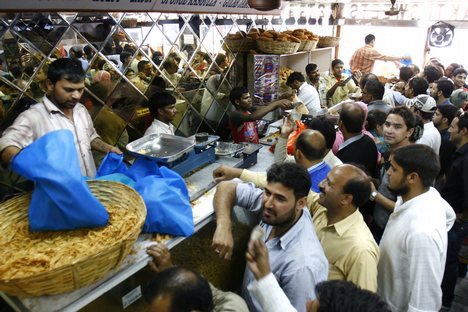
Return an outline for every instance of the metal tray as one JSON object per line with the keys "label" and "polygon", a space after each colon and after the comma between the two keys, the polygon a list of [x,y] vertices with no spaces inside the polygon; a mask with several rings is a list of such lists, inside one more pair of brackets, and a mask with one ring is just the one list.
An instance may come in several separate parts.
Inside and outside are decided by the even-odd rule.
{"label": "metal tray", "polygon": [[249,143],[245,143],[244,146],[244,148],[242,152],[247,155],[249,155],[259,151],[262,147],[262,145],[260,144]]}
{"label": "metal tray", "polygon": [[215,150],[215,154],[219,156],[232,156],[244,150],[245,145],[241,144],[232,143],[224,142],[218,142],[216,147]]}
{"label": "metal tray", "polygon": [[221,137],[214,135],[208,135],[208,139],[205,141],[200,142],[196,142],[195,137],[195,135],[188,137],[188,139],[193,139],[195,142],[195,147],[200,148],[204,148],[208,145],[217,141]]}
{"label": "metal tray", "polygon": [[134,155],[148,157],[156,160],[160,162],[172,162],[193,149],[195,145],[195,141],[188,138],[166,134],[153,134],[151,135],[145,136],[128,144],[126,148],[128,152]]}

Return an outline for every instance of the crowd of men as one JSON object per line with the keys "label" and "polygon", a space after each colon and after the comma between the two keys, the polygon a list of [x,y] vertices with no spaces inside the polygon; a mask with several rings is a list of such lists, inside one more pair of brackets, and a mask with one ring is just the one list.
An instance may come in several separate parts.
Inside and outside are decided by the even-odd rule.
{"label": "crowd of men", "polygon": [[[150,266],[159,273],[147,292],[152,311],[345,311],[351,305],[359,306],[359,311],[435,311],[450,309],[458,276],[466,276],[466,264],[459,264],[459,254],[468,230],[468,137],[468,91],[465,83],[467,71],[455,63],[446,68],[434,59],[418,74],[408,67],[401,68],[399,81],[389,90],[371,73],[374,60],[395,60],[372,52],[375,38],[367,36],[365,49],[356,51],[352,61],[353,76],[343,75],[344,62],[333,60],[331,74],[323,79],[317,73],[317,66],[311,63],[306,67],[307,81],[301,73],[293,73],[287,83],[313,116],[319,108],[341,103],[337,128],[324,116],[311,118],[295,140],[292,155],[288,156],[287,142],[296,125],[289,117],[285,118],[275,150],[275,162],[265,174],[224,166],[215,169],[213,176],[218,183],[213,202],[216,219],[216,230],[213,237],[213,250],[221,259],[230,260],[233,253],[232,210],[237,205],[258,215],[261,234],[250,242],[246,257],[247,261],[241,293],[242,297],[218,290],[195,272],[173,266],[167,248],[158,244],[147,251],[154,258]],[[79,101],[85,86],[85,62],[64,58],[50,64],[46,83],[47,93],[42,102],[22,113],[0,138],[0,155],[3,164],[8,164],[20,150],[44,134],[57,129],[70,129],[74,136],[83,175],[93,177],[96,171],[90,150],[121,153],[119,149],[104,142],[97,134],[86,109]],[[283,99],[251,111],[252,102],[248,89],[240,87],[232,89],[229,97],[235,109],[230,115],[229,125],[235,141],[259,142],[255,121],[274,109],[293,107],[292,100]],[[174,134],[170,123],[175,113],[175,99],[167,93],[158,91],[150,99],[150,108],[155,120],[147,132],[160,131]],[[361,101],[342,101],[361,90]],[[147,64],[140,60],[137,71],[144,72]],[[170,68],[162,65],[170,76]]]}
{"label": "crowd of men", "polygon": [[[218,183],[213,203],[217,226],[213,238],[213,249],[222,259],[230,260],[233,252],[232,209],[236,205],[258,214],[263,231],[259,238],[250,242],[246,256],[247,261],[241,293],[249,311],[350,311],[352,305],[360,306],[359,311],[448,311],[452,305],[457,278],[466,275],[466,264],[460,263],[460,250],[468,228],[468,114],[463,113],[468,107],[468,91],[465,81],[467,71],[457,64],[450,64],[446,69],[436,60],[431,60],[418,75],[414,67],[401,67],[399,80],[390,88],[384,86],[372,72],[375,60],[396,61],[404,58],[384,56],[372,49],[376,37],[366,36],[366,46],[355,53],[351,63],[353,74],[350,78],[343,74],[344,62],[334,59],[330,76],[321,77],[315,64],[306,66],[307,79],[299,72],[292,73],[287,83],[313,116],[319,108],[341,103],[337,130],[326,116],[316,116],[306,122],[306,127],[295,139],[293,155],[287,154],[287,142],[296,125],[289,117],[285,118],[275,150],[275,163],[266,174],[221,165],[212,174]],[[231,121],[231,130],[238,132],[235,140],[255,142],[258,138],[254,121],[267,113],[267,108],[253,110],[248,89],[239,88],[231,91],[231,101],[236,110]],[[211,311],[230,311],[225,307],[217,306],[213,301],[220,293],[211,293]],[[291,101],[281,100],[269,108],[291,108]],[[236,300],[227,305],[243,312],[246,307]],[[361,97],[348,102],[351,93],[360,93]],[[329,298],[322,291],[336,292],[338,288],[342,289]],[[153,253],[154,261],[159,262],[161,257]],[[151,302],[162,295],[153,293]]]}

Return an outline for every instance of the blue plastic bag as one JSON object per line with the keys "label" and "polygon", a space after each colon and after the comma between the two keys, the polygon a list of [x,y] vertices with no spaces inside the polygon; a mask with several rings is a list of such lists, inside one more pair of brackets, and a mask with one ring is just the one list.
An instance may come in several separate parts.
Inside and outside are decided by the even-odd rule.
{"label": "blue plastic bag", "polygon": [[123,158],[123,156],[112,152],[109,152],[104,158],[101,163],[97,171],[96,177],[99,177],[111,174],[118,173],[125,174],[128,170]]}
{"label": "blue plastic bag", "polygon": [[[182,177],[175,172],[165,167],[159,167],[154,160],[144,157],[139,157],[127,171],[123,173],[113,173],[97,178],[100,179],[118,181],[126,184],[134,188],[142,197],[145,203],[147,210],[147,215],[143,228],[143,232],[151,233],[155,232],[181,236],[191,236],[194,232],[194,227],[192,209],[189,199],[189,194],[185,183]],[[99,169],[103,166],[110,168],[106,163],[106,158]],[[111,159],[110,162],[119,162],[115,159]],[[116,156],[123,158],[122,154]]]}
{"label": "blue plastic bag", "polygon": [[60,230],[70,230],[74,229],[105,226],[108,222],[109,216],[104,206],[94,197],[81,173],[77,152],[72,132],[68,130],[57,130],[44,135],[25,148],[12,159],[11,166],[14,171],[25,177],[34,181],[35,185],[28,212],[31,231]]}
{"label": "blue plastic bag", "polygon": [[[187,194],[185,194],[186,187],[182,180],[177,178],[167,178],[155,176],[149,176],[140,179],[135,187],[137,191],[144,199],[147,209],[147,216],[143,228],[143,232],[155,232],[181,236],[191,236],[194,232],[194,227],[192,209]],[[162,166],[161,171],[167,168],[163,167]]]}

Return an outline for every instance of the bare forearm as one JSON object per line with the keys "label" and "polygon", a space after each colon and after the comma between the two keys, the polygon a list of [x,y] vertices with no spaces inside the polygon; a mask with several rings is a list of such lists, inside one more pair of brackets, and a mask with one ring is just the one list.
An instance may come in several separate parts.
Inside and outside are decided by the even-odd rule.
{"label": "bare forearm", "polygon": [[106,153],[113,149],[114,148],[110,145],[106,143],[100,138],[95,138],[91,143],[91,148],[94,150],[101,152]]}
{"label": "bare forearm", "polygon": [[232,216],[231,218],[233,208],[235,204],[236,196],[236,190],[237,182],[225,181],[218,184],[216,192],[213,199],[213,205],[216,217],[217,226],[231,227]]}
{"label": "bare forearm", "polygon": [[20,152],[20,149],[18,147],[12,146],[7,146],[1,153],[1,160],[2,164],[7,165],[9,165],[13,157]]}
{"label": "bare forearm", "polygon": [[280,106],[276,103],[278,102],[273,102],[265,106],[257,106],[256,110],[249,116],[254,120],[257,120],[263,117],[268,113],[278,108]]}

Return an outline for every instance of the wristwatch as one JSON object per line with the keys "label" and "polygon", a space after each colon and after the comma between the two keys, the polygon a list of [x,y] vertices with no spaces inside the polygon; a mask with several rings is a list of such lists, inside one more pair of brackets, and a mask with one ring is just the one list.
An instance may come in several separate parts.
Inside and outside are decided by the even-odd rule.
{"label": "wristwatch", "polygon": [[370,194],[369,199],[369,200],[373,202],[374,200],[375,202],[375,199],[378,193],[377,191],[374,191]]}

